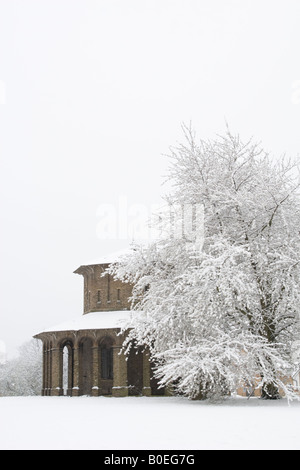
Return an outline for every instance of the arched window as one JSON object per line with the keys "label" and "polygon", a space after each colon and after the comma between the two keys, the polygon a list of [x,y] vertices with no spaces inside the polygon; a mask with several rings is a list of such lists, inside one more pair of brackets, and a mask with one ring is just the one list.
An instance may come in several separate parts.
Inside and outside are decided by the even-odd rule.
{"label": "arched window", "polygon": [[68,342],[63,345],[62,352],[63,357],[62,360],[62,381],[63,395],[71,395],[73,384],[73,348],[70,342]]}
{"label": "arched window", "polygon": [[91,395],[92,390],[93,372],[93,353],[92,351],[93,343],[92,339],[88,337],[83,337],[80,343],[80,363],[79,367],[80,375],[80,389],[82,395]]}
{"label": "arched window", "polygon": [[133,343],[128,356],[127,361],[128,387],[129,385],[129,395],[133,396],[137,396],[142,395],[143,391],[143,352],[142,348],[137,347],[135,343]]}
{"label": "arched window", "polygon": [[109,340],[103,341],[100,348],[101,350],[101,378],[104,379],[113,379],[113,354],[112,341],[108,339]]}

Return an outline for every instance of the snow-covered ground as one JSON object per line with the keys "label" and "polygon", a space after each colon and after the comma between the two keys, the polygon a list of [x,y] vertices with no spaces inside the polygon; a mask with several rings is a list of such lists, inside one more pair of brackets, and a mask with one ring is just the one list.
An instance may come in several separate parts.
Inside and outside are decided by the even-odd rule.
{"label": "snow-covered ground", "polygon": [[238,398],[215,404],[189,400],[184,398],[166,397],[139,398],[85,397],[74,398],[64,397],[0,397],[0,450],[13,449],[72,449],[131,450],[188,450],[217,449],[300,449],[300,402],[294,402],[289,406],[286,401],[268,402],[253,398],[249,400]]}

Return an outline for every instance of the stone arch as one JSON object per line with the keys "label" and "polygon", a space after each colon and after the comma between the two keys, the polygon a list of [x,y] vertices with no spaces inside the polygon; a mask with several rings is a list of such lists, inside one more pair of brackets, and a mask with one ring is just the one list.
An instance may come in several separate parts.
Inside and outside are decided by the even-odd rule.
{"label": "stone arch", "polygon": [[114,357],[115,339],[109,335],[105,335],[99,342],[99,368],[100,384],[101,394],[106,395],[111,395],[112,393],[113,382],[114,374]]}
{"label": "stone arch", "polygon": [[115,346],[116,341],[114,337],[112,335],[108,334],[104,335],[106,336],[102,336],[98,342],[99,347],[111,347]]}
{"label": "stone arch", "polygon": [[79,341],[79,379],[81,395],[92,395],[93,379],[93,339],[89,336],[82,336]]}
{"label": "stone arch", "polygon": [[61,377],[60,381],[62,385],[62,394],[64,395],[71,396],[72,394],[74,375],[74,345],[72,340],[66,338],[60,342],[59,349],[60,347],[61,365]]}
{"label": "stone arch", "polygon": [[130,396],[139,396],[143,395],[144,381],[144,358],[143,350],[140,346],[139,348],[134,342],[130,349],[129,353],[127,357],[127,365],[128,387],[128,392]]}

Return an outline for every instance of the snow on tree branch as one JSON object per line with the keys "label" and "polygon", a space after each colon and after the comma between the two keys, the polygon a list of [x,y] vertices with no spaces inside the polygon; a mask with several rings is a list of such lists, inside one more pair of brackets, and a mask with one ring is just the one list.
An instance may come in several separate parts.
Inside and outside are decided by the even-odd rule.
{"label": "snow on tree branch", "polygon": [[[230,131],[212,141],[196,141],[195,132],[184,126],[185,143],[171,149],[169,176],[174,190],[165,198],[170,205],[204,205],[204,229],[202,244],[196,243],[200,235],[188,238],[160,238],[146,248],[136,246],[133,254],[111,268],[111,273],[121,280],[134,283],[132,308],[143,312],[135,316],[125,347],[134,340],[137,344],[148,346],[156,365],[156,373],[163,385],[173,384],[180,392],[192,397],[227,393],[243,381],[253,382],[254,377],[265,398],[277,398],[279,389],[290,397],[294,395],[283,379],[293,368],[291,351],[293,342],[299,337],[299,316],[300,300],[299,277],[300,243],[299,164],[283,157],[276,160],[251,141],[243,143],[239,136],[233,136]],[[176,213],[177,223],[181,224],[180,213]]]}

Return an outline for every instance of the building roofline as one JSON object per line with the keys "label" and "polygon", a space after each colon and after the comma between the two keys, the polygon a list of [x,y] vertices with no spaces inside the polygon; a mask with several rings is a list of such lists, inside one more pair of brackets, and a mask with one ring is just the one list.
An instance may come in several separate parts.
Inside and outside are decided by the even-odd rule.
{"label": "building roofline", "polygon": [[119,261],[125,256],[133,252],[130,248],[126,249],[120,250],[100,257],[84,264],[80,265],[74,272],[74,273],[79,274],[86,274],[90,272],[92,272],[92,266],[102,265],[104,266],[108,266]]}

